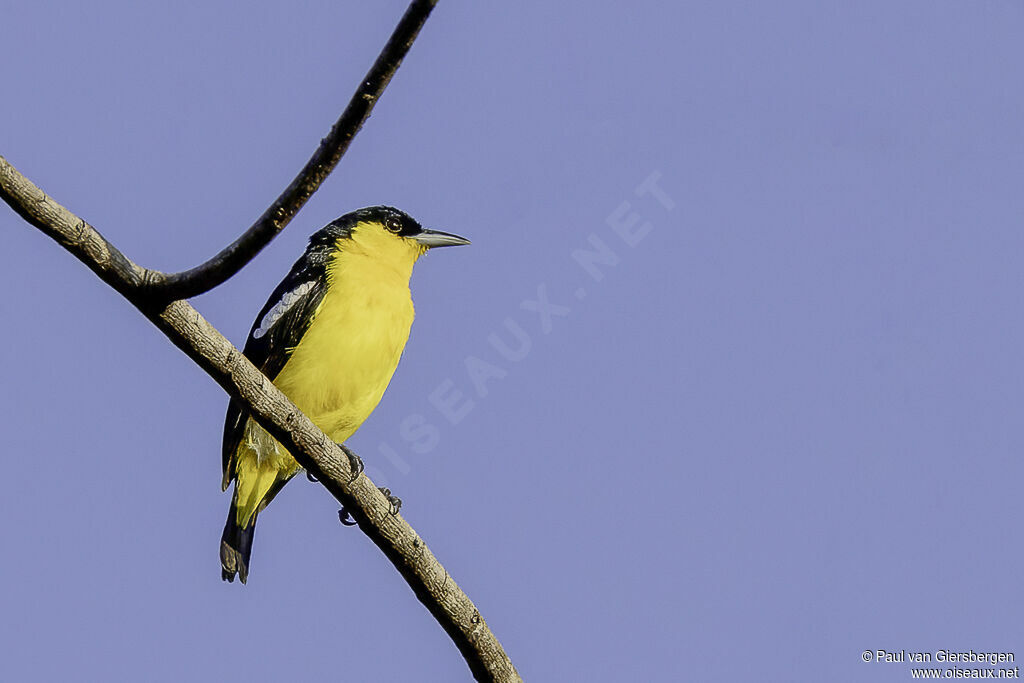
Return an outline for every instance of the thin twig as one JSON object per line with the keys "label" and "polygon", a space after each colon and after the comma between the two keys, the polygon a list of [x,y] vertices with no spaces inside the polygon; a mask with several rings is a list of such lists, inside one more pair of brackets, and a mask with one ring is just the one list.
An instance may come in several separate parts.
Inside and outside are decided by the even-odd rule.
{"label": "thin twig", "polygon": [[182,272],[167,274],[151,271],[146,283],[154,298],[158,297],[165,301],[190,298],[205,292],[223,283],[248,263],[284,228],[333,170],[366,120],[404,58],[438,0],[413,0],[375,62],[350,100],[346,108],[305,166],[286,189],[251,227],[230,245],[203,264]]}
{"label": "thin twig", "polygon": [[179,300],[165,304],[154,301],[143,284],[152,273],[132,262],[83,220],[50,198],[0,156],[0,196],[25,220],[55,240],[127,298],[170,339],[236,399],[241,400],[258,422],[286,447],[355,518],[363,532],[383,551],[415,593],[460,649],[477,681],[521,681],[513,665],[468,596],[462,591],[416,533],[400,515],[390,515],[390,504],[364,473],[353,479],[348,459],[328,437],[187,302]]}

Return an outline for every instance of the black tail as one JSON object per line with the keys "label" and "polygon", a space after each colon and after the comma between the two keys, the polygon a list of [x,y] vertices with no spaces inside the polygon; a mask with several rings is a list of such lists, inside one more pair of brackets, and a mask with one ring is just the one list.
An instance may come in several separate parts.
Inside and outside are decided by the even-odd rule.
{"label": "black tail", "polygon": [[247,527],[241,529],[236,522],[236,505],[232,502],[221,540],[220,553],[222,568],[222,579],[232,583],[237,573],[241,583],[245,584],[247,579],[257,514],[254,513]]}

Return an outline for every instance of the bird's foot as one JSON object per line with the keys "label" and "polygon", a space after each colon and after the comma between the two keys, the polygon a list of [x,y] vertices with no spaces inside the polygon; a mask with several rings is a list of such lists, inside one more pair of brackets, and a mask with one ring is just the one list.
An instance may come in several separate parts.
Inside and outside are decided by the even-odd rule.
{"label": "bird's foot", "polygon": [[[364,470],[364,465],[361,458],[342,444],[337,444],[348,457],[350,466],[352,473],[349,483],[355,481]],[[338,512],[340,523],[346,526],[354,526],[358,524],[351,514],[346,508],[342,507]]]}
{"label": "bird's foot", "polygon": [[[386,497],[389,503],[389,511],[391,515],[396,515],[402,507],[402,499],[392,495],[390,489],[383,487],[378,487],[379,491]],[[358,524],[349,511],[343,506],[338,512],[339,520],[342,525],[347,526],[354,526]]]}
{"label": "bird's foot", "polygon": [[359,523],[354,519],[346,508],[342,507],[338,512],[339,520],[342,525],[347,526],[354,526]]}
{"label": "bird's foot", "polygon": [[390,506],[389,510],[391,515],[396,515],[402,507],[402,500],[396,496],[391,495],[390,489],[383,487],[378,487],[379,491],[387,498]]}
{"label": "bird's foot", "polygon": [[364,465],[360,457],[340,443],[337,444],[346,455],[349,460],[350,467],[352,471],[352,475],[349,483],[355,480],[364,470]]}

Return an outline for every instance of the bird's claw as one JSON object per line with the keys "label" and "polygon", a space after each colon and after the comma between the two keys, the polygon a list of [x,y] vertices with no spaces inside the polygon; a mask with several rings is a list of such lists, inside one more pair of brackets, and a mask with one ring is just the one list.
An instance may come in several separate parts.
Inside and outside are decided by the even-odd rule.
{"label": "bird's claw", "polygon": [[[360,457],[340,443],[338,445],[349,459],[349,463],[352,473],[349,483],[355,481],[364,470],[364,465]],[[339,520],[344,526],[356,526],[358,523],[346,508],[342,507],[338,512]]]}
{"label": "bird's claw", "polygon": [[341,444],[336,444],[341,448],[348,458],[351,470],[352,470],[352,476],[350,480],[350,483],[356,479],[364,471],[364,465],[360,457],[350,450],[346,448]]}
{"label": "bird's claw", "polygon": [[339,520],[342,525],[347,526],[354,526],[359,523],[354,519],[346,508],[342,507],[338,512]]}
{"label": "bird's claw", "polygon": [[[355,454],[339,443],[338,445],[348,457],[350,466],[353,473],[353,475],[350,482],[355,480],[364,470],[364,465],[361,459]],[[319,479],[307,470],[305,473],[307,478],[310,482],[319,483]]]}
{"label": "bird's claw", "polygon": [[402,500],[396,496],[391,495],[390,489],[383,487],[378,487],[379,491],[387,498],[390,506],[389,510],[391,515],[396,515],[402,507]]}
{"label": "bird's claw", "polygon": [[[392,495],[390,489],[383,487],[378,487],[378,489],[385,497],[388,501],[389,505],[389,511],[391,515],[396,515],[402,507],[402,499]],[[346,508],[342,507],[338,512],[339,520],[342,525],[347,526],[356,526],[358,523]]]}

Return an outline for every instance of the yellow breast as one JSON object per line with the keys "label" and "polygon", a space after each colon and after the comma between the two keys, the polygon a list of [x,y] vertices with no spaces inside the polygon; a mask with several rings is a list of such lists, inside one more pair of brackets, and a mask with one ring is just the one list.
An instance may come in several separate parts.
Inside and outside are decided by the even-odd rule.
{"label": "yellow breast", "polygon": [[334,441],[342,442],[349,438],[377,406],[394,373],[408,338],[414,314],[408,283],[413,265],[422,251],[403,240],[376,230],[360,231],[357,226],[352,236],[336,254],[328,266],[328,288],[313,321],[275,381],[276,385]]}

